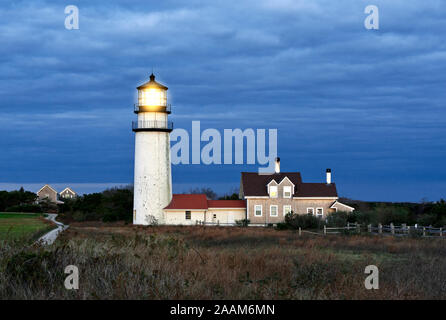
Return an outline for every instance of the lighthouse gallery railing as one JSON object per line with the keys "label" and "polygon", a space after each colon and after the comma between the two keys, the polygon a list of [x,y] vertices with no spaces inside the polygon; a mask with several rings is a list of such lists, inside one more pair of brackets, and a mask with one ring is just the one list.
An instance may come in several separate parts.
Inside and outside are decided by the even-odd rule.
{"label": "lighthouse gallery railing", "polygon": [[173,130],[173,122],[171,121],[160,121],[151,120],[147,121],[132,121],[132,128],[133,130],[154,129],[166,129]]}

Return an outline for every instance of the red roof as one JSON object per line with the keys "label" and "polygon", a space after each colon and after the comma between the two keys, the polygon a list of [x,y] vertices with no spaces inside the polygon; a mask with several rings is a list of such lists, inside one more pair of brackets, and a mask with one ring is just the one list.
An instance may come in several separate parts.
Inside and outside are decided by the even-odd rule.
{"label": "red roof", "polygon": [[163,209],[186,209],[184,210],[193,209],[197,209],[204,210],[208,208],[207,202],[207,198],[205,194],[173,194],[172,200],[168,206]]}
{"label": "red roof", "polygon": [[246,208],[246,200],[207,200],[206,194],[173,194],[172,200],[168,206],[163,209],[193,210],[191,209],[200,210],[206,210],[209,208]]}
{"label": "red roof", "polygon": [[246,208],[246,201],[244,200],[209,200],[207,201],[209,209],[210,208]]}

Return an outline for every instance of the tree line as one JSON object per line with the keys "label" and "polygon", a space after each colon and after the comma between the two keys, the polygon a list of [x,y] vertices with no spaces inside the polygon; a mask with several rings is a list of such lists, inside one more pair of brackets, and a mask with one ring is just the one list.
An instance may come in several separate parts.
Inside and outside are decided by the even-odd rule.
{"label": "tree line", "polygon": [[[73,199],[63,199],[64,203],[57,206],[46,201],[37,201],[37,194],[21,189],[14,191],[0,191],[0,212],[34,212],[38,213],[56,210],[64,221],[122,221],[131,222],[133,217],[133,185],[108,189],[102,192],[86,194]],[[340,201],[354,207],[355,211],[351,213],[339,212],[328,216],[323,222],[335,226],[344,226],[348,222],[366,224],[397,224],[406,223],[410,225],[418,224],[425,226],[442,227],[446,226],[446,201],[442,199],[436,202],[402,203],[355,201],[350,199],[341,198]],[[188,193],[198,193],[205,194],[210,199],[220,199],[233,200],[238,199],[238,190],[234,189],[220,197],[209,187],[190,189]],[[293,215],[286,218],[285,223],[295,226],[318,226],[321,222],[305,215]]]}

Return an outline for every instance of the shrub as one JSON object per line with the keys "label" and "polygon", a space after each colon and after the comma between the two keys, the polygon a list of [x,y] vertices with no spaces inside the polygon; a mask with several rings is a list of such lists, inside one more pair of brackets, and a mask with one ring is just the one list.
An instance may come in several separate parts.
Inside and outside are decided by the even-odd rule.
{"label": "shrub", "polygon": [[80,222],[85,221],[85,216],[83,212],[79,211],[75,211],[72,216],[75,221]]}
{"label": "shrub", "polygon": [[250,221],[249,219],[244,219],[240,220],[237,220],[235,221],[237,226],[246,227],[249,225]]}
{"label": "shrub", "polygon": [[347,222],[352,222],[354,221],[349,221],[349,213],[347,212],[343,212],[339,211],[341,212],[334,212],[328,215],[326,221],[327,226],[334,227],[342,227],[346,226]]}
{"label": "shrub", "polygon": [[75,199],[68,199],[64,200],[64,204],[60,206],[61,218],[68,223],[70,220],[81,221],[94,221],[101,220],[105,222],[123,220],[127,222],[132,221],[133,203],[133,190],[129,187],[117,188],[109,189],[101,193],[94,193],[84,195]]}
{"label": "shrub", "polygon": [[416,223],[413,215],[407,208],[398,206],[390,205],[379,205],[371,210],[359,211],[355,211],[349,214],[348,217],[347,222],[354,222],[359,223],[364,225],[381,223],[387,225],[391,223],[398,224],[406,223],[411,224]]}
{"label": "shrub", "polygon": [[289,229],[289,227],[287,223],[283,223],[284,222],[280,223],[277,223],[276,225],[276,229],[279,230],[285,230]]}
{"label": "shrub", "polygon": [[27,205],[33,205],[37,197],[35,193],[29,191],[25,191],[22,186],[21,190],[13,191],[0,191],[0,212],[5,211],[7,208],[16,206]]}
{"label": "shrub", "polygon": [[104,222],[112,222],[117,221],[118,216],[112,212],[106,212],[103,217],[102,220]]}
{"label": "shrub", "polygon": [[433,214],[425,214],[420,216],[419,216],[417,220],[417,224],[421,226],[428,226],[432,225],[433,226],[436,222],[436,216]]}
{"label": "shrub", "polygon": [[442,227],[446,225],[446,201],[442,199],[441,200],[435,203],[427,215],[420,217],[423,221],[429,222],[429,225],[433,225],[435,227]]}
{"label": "shrub", "polygon": [[378,219],[379,219],[381,223],[386,224],[395,223],[393,224],[409,223],[409,212],[407,209],[398,207],[379,207],[375,210],[377,211]]}
{"label": "shrub", "polygon": [[[301,214],[295,214],[293,212],[289,213],[285,216],[285,223],[288,227],[288,229],[298,229],[299,227],[303,229],[316,229],[321,228],[322,224],[323,226],[323,221],[313,215],[309,214],[299,215]],[[283,226],[280,227],[283,228]]]}

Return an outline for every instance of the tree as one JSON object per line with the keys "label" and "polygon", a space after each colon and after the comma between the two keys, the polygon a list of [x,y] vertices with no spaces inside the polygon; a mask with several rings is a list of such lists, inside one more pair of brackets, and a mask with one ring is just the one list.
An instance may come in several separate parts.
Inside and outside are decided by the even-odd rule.
{"label": "tree", "polygon": [[230,195],[225,195],[221,197],[217,198],[220,200],[239,200],[239,195],[238,193],[234,193]]}
{"label": "tree", "polygon": [[210,188],[209,187],[205,188],[204,187],[202,188],[198,188],[190,189],[189,193],[194,194],[204,194],[206,195],[208,199],[213,200],[217,199],[217,194]]}

